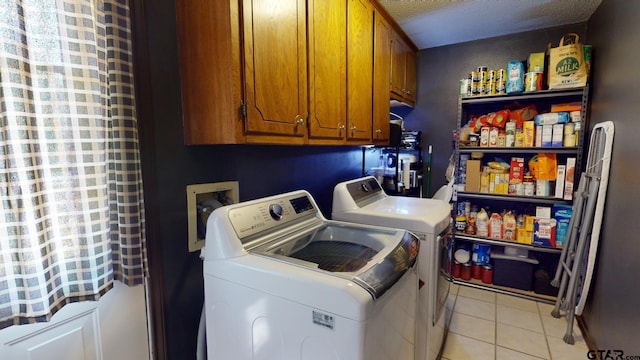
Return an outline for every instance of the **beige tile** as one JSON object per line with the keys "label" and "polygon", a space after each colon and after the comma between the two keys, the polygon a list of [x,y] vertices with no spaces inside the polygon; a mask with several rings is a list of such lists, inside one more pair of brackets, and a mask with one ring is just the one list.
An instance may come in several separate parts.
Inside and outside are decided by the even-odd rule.
{"label": "beige tile", "polygon": [[536,302],[531,300],[526,299],[514,296],[502,294],[497,294],[497,302],[499,305],[503,305],[522,310],[532,312],[538,313],[538,308]]}
{"label": "beige tile", "polygon": [[550,304],[541,302],[537,302],[538,309],[541,315],[546,316],[551,316],[551,314],[554,308],[555,304]]}
{"label": "beige tile", "polygon": [[503,305],[497,305],[497,322],[513,326],[540,333],[544,333],[540,316],[536,311],[535,313],[518,309]]}
{"label": "beige tile", "polygon": [[456,312],[481,318],[488,320],[495,321],[496,319],[496,304],[488,302],[471,298],[463,297],[459,297],[455,305],[454,309]]}
{"label": "beige tile", "polygon": [[530,355],[545,359],[549,359],[549,353],[545,336],[540,333],[501,323],[497,323],[497,345]]}
{"label": "beige tile", "polygon": [[453,333],[449,333],[446,342],[445,347],[442,354],[444,359],[459,360],[495,360],[495,345],[484,342],[457,334]]}
{"label": "beige tile", "polygon": [[575,343],[572,345],[565,343],[562,338],[547,336],[547,340],[550,348],[553,360],[562,360],[585,359],[587,358],[588,348],[582,336],[578,335],[574,337]]}
{"label": "beige tile", "polygon": [[[551,336],[559,338],[563,338],[566,333],[567,327],[567,318],[563,316],[559,318],[555,318],[550,316],[545,316],[541,316],[541,317],[545,334],[548,336]],[[581,332],[579,328],[576,320],[574,318],[573,329],[573,335],[581,335]]]}
{"label": "beige tile", "polygon": [[495,322],[456,312],[454,311],[449,329],[450,333],[454,333],[486,342],[491,343],[495,343]]}
{"label": "beige tile", "polygon": [[542,358],[536,357],[509,349],[498,346],[496,348],[496,360],[539,360]]}
{"label": "beige tile", "polygon": [[457,295],[460,287],[460,285],[456,284],[451,284],[449,293],[455,295]]}
{"label": "beige tile", "polygon": [[491,291],[474,288],[466,286],[461,286],[458,292],[458,296],[472,298],[488,302],[495,303],[496,301],[496,293]]}

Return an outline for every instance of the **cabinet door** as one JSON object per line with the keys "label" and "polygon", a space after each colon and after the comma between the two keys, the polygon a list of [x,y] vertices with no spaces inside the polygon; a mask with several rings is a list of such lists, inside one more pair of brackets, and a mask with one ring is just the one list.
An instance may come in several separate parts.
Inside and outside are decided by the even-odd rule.
{"label": "cabinet door", "polygon": [[373,94],[374,98],[373,109],[373,137],[374,143],[381,145],[388,144],[390,128],[389,115],[390,108],[389,101],[391,70],[391,48],[392,42],[391,37],[392,31],[389,24],[382,15],[376,12],[375,17],[374,42],[374,77]]}
{"label": "cabinet door", "polygon": [[302,143],[306,141],[307,97],[307,61],[306,0],[248,0],[242,2],[243,9],[245,97],[246,105],[246,132],[262,135],[286,135],[290,143]]}
{"label": "cabinet door", "polygon": [[347,29],[347,4],[345,0],[309,0],[309,72],[310,103],[309,134],[310,142],[320,142],[328,140],[344,141],[346,133],[347,65],[346,43]]}
{"label": "cabinet door", "polygon": [[406,101],[412,105],[415,105],[416,97],[416,84],[417,80],[416,67],[416,55],[411,48],[407,46],[405,56],[405,95]]}
{"label": "cabinet door", "polygon": [[238,31],[237,2],[200,0],[178,0],[176,4],[177,26],[178,30],[184,137],[185,144],[215,144],[244,143],[242,123],[238,111],[241,100],[241,84],[240,49]]}
{"label": "cabinet door", "polygon": [[406,56],[405,51],[406,46],[404,42],[396,32],[394,31],[392,41],[391,73],[391,92],[397,100],[401,100],[404,95],[405,67],[406,62],[405,57]]}
{"label": "cabinet door", "polygon": [[348,60],[347,64],[348,104],[347,139],[363,142],[370,142],[372,137],[373,102],[373,8],[368,0],[348,0],[348,25],[347,48]]}

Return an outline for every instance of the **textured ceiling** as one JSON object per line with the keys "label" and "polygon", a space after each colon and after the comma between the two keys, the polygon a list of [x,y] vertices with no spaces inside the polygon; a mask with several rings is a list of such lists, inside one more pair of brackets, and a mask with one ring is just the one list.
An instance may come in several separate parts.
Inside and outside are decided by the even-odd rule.
{"label": "textured ceiling", "polygon": [[419,49],[429,48],[527,31],[583,22],[589,19],[603,0],[378,0],[381,4],[403,29]]}

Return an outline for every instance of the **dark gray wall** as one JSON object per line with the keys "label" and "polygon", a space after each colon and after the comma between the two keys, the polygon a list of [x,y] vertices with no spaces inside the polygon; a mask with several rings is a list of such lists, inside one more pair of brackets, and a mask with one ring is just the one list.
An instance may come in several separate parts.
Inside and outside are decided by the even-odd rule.
{"label": "dark gray wall", "polygon": [[510,59],[525,59],[530,52],[544,51],[547,43],[557,44],[560,37],[567,32],[577,32],[584,43],[592,44],[594,48],[590,117],[591,127],[596,123],[609,120],[614,121],[616,127],[607,197],[594,280],[583,316],[590,335],[598,349],[622,349],[626,355],[640,355],[640,343],[637,338],[640,333],[640,287],[636,285],[640,270],[640,244],[638,240],[640,211],[638,205],[640,198],[638,155],[640,151],[640,123],[637,118],[640,111],[640,77],[637,67],[637,60],[640,55],[640,33],[638,26],[640,2],[617,0],[604,0],[592,18],[586,23],[422,50],[418,58],[418,106],[405,119],[407,127],[423,131],[423,144],[434,146],[432,192],[441,184],[452,148],[451,133],[456,128],[457,112],[458,81],[479,65],[497,68],[504,67]]}
{"label": "dark gray wall", "polygon": [[583,39],[586,32],[586,24],[579,24],[523,33],[421,50],[418,55],[418,75],[417,106],[405,119],[405,127],[423,131],[423,148],[427,149],[430,143],[433,147],[431,185],[431,194],[445,183],[445,172],[452,150],[453,131],[456,129],[458,104],[459,80],[467,77],[469,72],[474,70],[479,66],[486,66],[490,69],[506,68],[507,63],[511,60],[526,60],[531,52],[545,52],[548,42],[557,46],[561,37],[568,32],[575,32]]}
{"label": "dark gray wall", "polygon": [[164,308],[160,311],[163,319],[156,319],[157,324],[164,322],[166,342],[166,359],[184,359],[195,358],[197,329],[203,298],[202,262],[198,253],[188,253],[187,234],[186,184],[238,180],[241,201],[305,188],[313,195],[325,216],[330,217],[332,193],[335,183],[361,176],[361,149],[357,147],[248,146],[244,145],[183,146],[183,133],[177,39],[174,0],[147,1],[142,10],[144,17],[137,25],[146,31],[149,63],[137,65],[150,73],[150,83],[147,90],[139,95],[138,102],[151,104],[140,120],[143,137],[142,158],[146,171],[144,177],[147,202],[147,220],[150,231],[147,239],[155,253],[161,253],[161,272],[152,273],[151,277],[163,276],[161,294]]}
{"label": "dark gray wall", "polygon": [[640,122],[638,118],[640,111],[640,79],[637,60],[640,56],[640,1],[604,0],[588,23],[587,41],[594,46],[594,68],[591,116],[592,124],[610,120],[615,123],[615,132],[608,189],[597,263],[596,276],[584,316],[590,333],[599,349],[622,349],[626,355],[640,355],[640,287],[637,282],[640,271],[640,220],[640,210],[639,205],[640,195],[638,157],[640,153]]}

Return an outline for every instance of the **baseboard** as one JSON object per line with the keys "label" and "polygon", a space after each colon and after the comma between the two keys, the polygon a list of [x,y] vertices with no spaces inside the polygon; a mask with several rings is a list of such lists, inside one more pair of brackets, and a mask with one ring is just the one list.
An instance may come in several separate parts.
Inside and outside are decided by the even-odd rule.
{"label": "baseboard", "polygon": [[589,350],[591,350],[595,352],[596,358],[597,360],[601,360],[600,354],[596,351],[598,348],[595,342],[592,337],[591,337],[586,324],[582,316],[576,316],[576,321],[581,332],[584,340]]}

